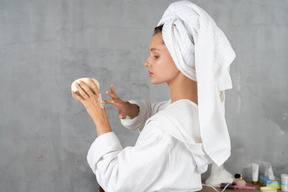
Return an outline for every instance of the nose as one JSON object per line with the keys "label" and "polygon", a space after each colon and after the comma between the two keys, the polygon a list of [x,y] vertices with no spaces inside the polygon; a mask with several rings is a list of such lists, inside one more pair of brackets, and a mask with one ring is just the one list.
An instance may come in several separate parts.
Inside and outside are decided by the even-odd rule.
{"label": "nose", "polygon": [[152,64],[150,62],[150,57],[148,57],[144,64],[145,67],[149,67],[147,66]]}

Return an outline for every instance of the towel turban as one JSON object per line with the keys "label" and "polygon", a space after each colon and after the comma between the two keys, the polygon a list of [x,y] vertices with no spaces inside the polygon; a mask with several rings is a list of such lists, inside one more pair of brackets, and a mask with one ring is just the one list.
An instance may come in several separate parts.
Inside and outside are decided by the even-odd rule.
{"label": "towel turban", "polygon": [[224,90],[233,88],[229,71],[229,67],[236,55],[225,35],[210,16],[201,8],[189,1],[179,1],[169,5],[157,26],[163,25],[162,34],[164,42],[168,49],[178,69],[187,77],[197,82],[199,119],[201,136],[205,151],[217,165],[221,165],[227,160],[231,153],[230,140],[225,118],[224,105]]}

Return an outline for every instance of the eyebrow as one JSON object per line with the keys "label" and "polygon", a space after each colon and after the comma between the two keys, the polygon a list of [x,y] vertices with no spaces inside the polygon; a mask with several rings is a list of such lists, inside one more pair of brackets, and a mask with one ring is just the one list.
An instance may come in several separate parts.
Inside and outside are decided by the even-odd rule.
{"label": "eyebrow", "polygon": [[155,48],[151,48],[150,51],[161,51],[159,49]]}

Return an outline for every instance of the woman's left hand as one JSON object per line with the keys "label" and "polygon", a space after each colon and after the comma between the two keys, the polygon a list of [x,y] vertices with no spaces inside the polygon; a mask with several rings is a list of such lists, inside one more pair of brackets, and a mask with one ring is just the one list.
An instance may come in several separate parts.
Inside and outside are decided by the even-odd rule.
{"label": "woman's left hand", "polygon": [[97,131],[98,136],[104,133],[112,131],[111,130],[111,129],[109,121],[106,112],[105,108],[101,108],[100,104],[99,103],[99,96],[100,92],[97,86],[92,79],[89,79],[89,84],[91,85],[92,89],[91,89],[82,81],[81,80],[79,84],[77,83],[76,82],[76,86],[79,92],[79,95],[76,93],[72,91],[73,96],[84,105],[84,106],[96,125]]}

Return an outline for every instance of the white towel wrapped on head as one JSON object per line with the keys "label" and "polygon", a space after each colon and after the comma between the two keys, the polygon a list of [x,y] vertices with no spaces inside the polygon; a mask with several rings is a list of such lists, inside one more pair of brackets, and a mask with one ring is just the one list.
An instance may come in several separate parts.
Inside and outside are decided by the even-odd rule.
{"label": "white towel wrapped on head", "polygon": [[235,57],[235,53],[225,35],[208,14],[202,9],[193,3],[188,1],[179,1],[169,5],[162,18],[159,22],[158,26],[163,25],[162,33],[164,42],[168,49],[178,69],[187,77],[197,82],[198,94],[198,98],[199,118],[201,135],[205,150],[212,160],[218,165],[223,164],[230,155],[230,139],[225,119],[224,108],[224,90],[232,88],[232,84],[229,72],[229,67]]}

